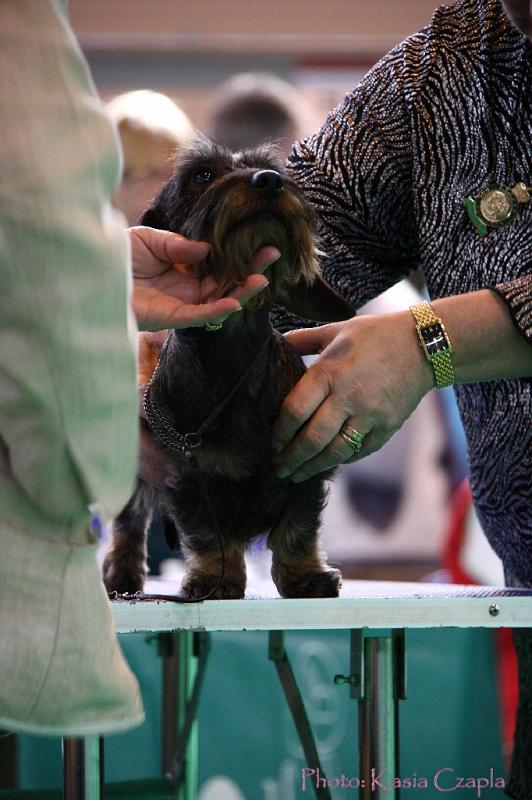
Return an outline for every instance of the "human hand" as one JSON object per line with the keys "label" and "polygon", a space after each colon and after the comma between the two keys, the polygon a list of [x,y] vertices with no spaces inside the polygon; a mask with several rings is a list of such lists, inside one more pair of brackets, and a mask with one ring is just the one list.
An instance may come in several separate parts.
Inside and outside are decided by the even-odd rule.
{"label": "human hand", "polygon": [[222,298],[215,299],[217,284],[212,277],[199,278],[196,269],[209,252],[209,244],[188,240],[170,232],[142,226],[129,228],[132,256],[133,286],[132,306],[140,328],[144,330],[158,330],[170,328],[196,327],[225,320],[232,313],[241,309],[241,305],[268,285],[267,279],[260,273],[279,258],[280,252],[274,247],[263,247],[255,254],[251,267],[252,272],[243,285]]}
{"label": "human hand", "polygon": [[[286,334],[287,341],[302,355],[316,353],[322,354],[286,397],[273,430],[274,446],[280,454],[278,476],[299,482],[340,463],[355,461],[379,449],[403,423],[433,384],[432,370],[419,344],[412,315],[409,311],[392,314],[361,317],[312,329],[294,331]],[[354,454],[353,449],[338,433],[344,422],[365,437],[360,451]]]}

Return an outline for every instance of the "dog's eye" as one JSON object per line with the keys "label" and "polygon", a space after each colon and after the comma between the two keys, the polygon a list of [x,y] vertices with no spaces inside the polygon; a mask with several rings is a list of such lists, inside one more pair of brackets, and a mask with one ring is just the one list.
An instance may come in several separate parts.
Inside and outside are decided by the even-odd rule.
{"label": "dog's eye", "polygon": [[193,179],[194,183],[202,185],[208,183],[212,181],[214,177],[213,171],[207,169],[199,171],[194,174]]}

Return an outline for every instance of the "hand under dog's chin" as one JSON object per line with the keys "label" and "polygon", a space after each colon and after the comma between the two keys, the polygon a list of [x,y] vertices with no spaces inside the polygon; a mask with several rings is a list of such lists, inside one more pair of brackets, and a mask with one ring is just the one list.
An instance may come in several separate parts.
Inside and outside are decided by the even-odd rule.
{"label": "hand under dog's chin", "polygon": [[[257,246],[243,247],[239,244],[236,248],[231,246],[232,242],[228,239],[222,251],[212,244],[209,254],[202,267],[201,277],[212,276],[219,286],[215,297],[221,297],[243,285],[248,277],[255,273],[260,272],[265,275],[271,285],[276,282],[276,273],[283,269],[284,262],[283,255],[271,265],[261,270],[257,270],[254,266],[254,258],[263,247],[270,246],[274,247],[282,253],[281,246],[286,249],[286,243],[275,243],[267,242],[261,243]],[[265,295],[262,291],[259,296]]]}

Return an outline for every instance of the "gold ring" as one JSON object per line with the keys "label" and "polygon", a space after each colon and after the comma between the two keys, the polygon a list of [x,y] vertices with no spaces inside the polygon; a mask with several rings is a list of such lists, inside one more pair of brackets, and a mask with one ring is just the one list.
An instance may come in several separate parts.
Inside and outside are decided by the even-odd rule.
{"label": "gold ring", "polygon": [[205,329],[210,332],[212,332],[220,330],[223,326],[223,321],[221,322],[212,322],[207,321],[205,324]]}
{"label": "gold ring", "polygon": [[345,422],[340,429],[339,434],[343,440],[351,446],[356,453],[360,452],[365,436],[350,426]]}

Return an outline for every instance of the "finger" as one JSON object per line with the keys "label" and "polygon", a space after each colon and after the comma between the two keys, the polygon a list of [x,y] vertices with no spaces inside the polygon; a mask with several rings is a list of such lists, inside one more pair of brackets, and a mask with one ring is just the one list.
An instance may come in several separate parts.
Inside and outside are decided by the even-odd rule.
{"label": "finger", "polygon": [[[243,284],[227,292],[223,297],[231,297],[243,302],[249,299],[264,289],[270,284],[268,280],[265,276],[254,273],[247,277]],[[208,275],[201,281],[201,296],[206,299],[217,293],[218,289],[218,284],[212,275]]]}
{"label": "finger", "polygon": [[203,326],[206,322],[224,321],[232,313],[241,309],[239,302],[233,298],[223,298],[200,305],[184,303],[180,300],[151,288],[147,287],[134,293],[132,305],[141,330],[160,330],[168,328],[182,328]]}
{"label": "finger", "polygon": [[303,482],[313,476],[344,463],[350,463],[350,460],[353,456],[353,448],[344,441],[341,437],[337,436],[333,440],[329,446],[316,456],[308,461],[289,476],[291,481],[295,483]]}
{"label": "finger", "polygon": [[[274,246],[265,246],[255,253],[252,260],[251,265],[253,272],[249,275],[241,286],[237,286],[225,295],[229,297],[235,297],[244,302],[246,301],[270,284],[267,279],[261,275],[263,271],[280,257],[280,252]],[[214,293],[218,290],[218,283],[211,275],[207,275],[202,281],[202,295],[206,297]]]}
{"label": "finger", "polygon": [[278,417],[273,426],[272,434],[274,450],[280,453],[292,439],[300,428],[304,425],[329,394],[330,387],[325,375],[321,370],[311,367],[302,377],[285,398]]}
{"label": "finger", "polygon": [[359,452],[355,453],[343,463],[350,464],[359,461],[377,451],[390,439],[394,432],[386,431],[379,431],[373,430],[367,435]]}
{"label": "finger", "polygon": [[210,248],[207,243],[190,240],[172,232],[142,226],[138,226],[130,229],[131,235],[138,237],[157,259],[170,264],[180,263],[193,264],[199,263],[206,258]]}
{"label": "finger", "polygon": [[318,408],[309,421],[289,444],[281,454],[277,476],[281,478],[292,477],[293,473],[319,456],[318,463],[324,463],[323,470],[343,461],[350,455],[350,447],[338,434],[346,418],[346,411],[329,398]]}
{"label": "finger", "polygon": [[[237,298],[241,303],[245,303],[269,285],[269,280],[262,275],[263,271],[280,257],[280,252],[274,246],[266,246],[257,251],[253,257],[251,265],[253,272],[249,275],[241,286],[237,286],[229,292],[224,296]],[[202,294],[207,297],[212,293],[216,292],[218,287],[217,283],[212,276],[206,276],[202,282]]]}
{"label": "finger", "polygon": [[[278,249],[272,246],[266,246],[259,249],[253,257],[251,265],[253,272],[249,275],[241,286],[237,286],[225,295],[228,297],[235,297],[241,302],[245,302],[269,285],[268,280],[260,274],[280,257],[280,253]],[[202,281],[202,297],[208,297],[218,291],[218,283],[211,275],[207,275]]]}
{"label": "finger", "polygon": [[[306,480],[314,475],[329,469],[343,463],[350,463],[370,453],[365,446],[367,441],[371,438],[369,433],[364,436],[360,449],[356,449],[350,444],[338,433],[327,447],[323,449],[320,453],[303,464],[290,475],[290,480],[297,483]],[[349,419],[344,424],[352,428],[358,433],[360,433],[360,425],[356,429],[354,419]],[[362,456],[362,449],[364,452]]]}
{"label": "finger", "polygon": [[301,329],[288,332],[284,335],[289,344],[301,355],[311,355],[322,352],[332,340],[338,331],[337,324],[334,323],[329,325],[323,325],[315,328]]}
{"label": "finger", "polygon": [[251,265],[254,272],[261,273],[269,266],[277,261],[281,255],[280,251],[276,247],[270,246],[266,246],[261,248],[254,254]]}
{"label": "finger", "polygon": [[240,304],[236,301],[230,298],[221,298],[221,299],[202,304],[201,306],[193,305],[183,306],[180,311],[178,323],[173,326],[177,328],[186,327],[199,327],[204,326],[206,322],[215,323],[221,323],[234,313],[242,310]]}
{"label": "finger", "polygon": [[242,304],[243,304],[264,290],[269,284],[268,280],[263,275],[253,274],[247,278],[244,284],[228,294],[227,297],[235,298]]}

